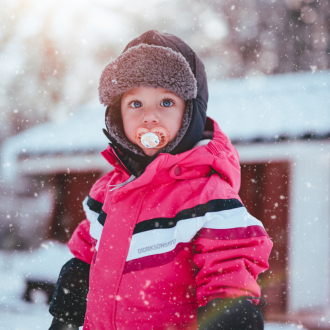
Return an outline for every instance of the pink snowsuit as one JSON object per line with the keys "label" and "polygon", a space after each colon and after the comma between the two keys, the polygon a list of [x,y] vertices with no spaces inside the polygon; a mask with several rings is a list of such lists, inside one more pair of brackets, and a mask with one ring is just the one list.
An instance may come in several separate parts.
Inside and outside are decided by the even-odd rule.
{"label": "pink snowsuit", "polygon": [[115,168],[95,183],[84,203],[87,218],[77,228],[68,244],[75,257],[91,265],[89,288],[84,330],[108,330],[141,329],[150,330],[197,329],[196,311],[212,299],[245,296],[259,297],[261,293],[257,280],[259,274],[267,269],[272,243],[261,222],[249,214],[238,196],[240,184],[240,166],[237,152],[219,126],[213,121],[214,135],[212,140],[203,141],[193,149],[177,155],[161,154],[149,165],[140,177],[134,178],[120,162],[110,145],[101,155]]}

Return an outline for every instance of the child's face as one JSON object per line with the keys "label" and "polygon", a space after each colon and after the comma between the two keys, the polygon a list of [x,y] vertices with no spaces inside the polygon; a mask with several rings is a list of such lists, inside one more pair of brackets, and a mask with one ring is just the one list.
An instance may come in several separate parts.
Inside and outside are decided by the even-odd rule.
{"label": "child's face", "polygon": [[[132,143],[136,144],[134,137],[134,133],[137,128],[140,127],[151,129],[155,127],[164,127],[169,133],[169,141],[173,140],[180,129],[185,108],[185,101],[177,95],[162,88],[135,87],[124,93],[121,102],[121,111],[125,135]],[[155,148],[149,148],[145,147],[141,149],[146,155],[151,156],[160,150]]]}

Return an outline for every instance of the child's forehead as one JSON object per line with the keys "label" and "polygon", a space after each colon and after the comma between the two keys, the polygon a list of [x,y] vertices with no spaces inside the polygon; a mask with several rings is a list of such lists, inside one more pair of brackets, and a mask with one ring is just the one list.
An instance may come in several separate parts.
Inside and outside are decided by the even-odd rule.
{"label": "child's forehead", "polygon": [[166,89],[158,87],[157,88],[149,87],[134,87],[127,91],[123,94],[123,97],[126,97],[136,95],[146,94],[155,92],[162,94],[167,94],[171,95],[176,96],[176,94]]}

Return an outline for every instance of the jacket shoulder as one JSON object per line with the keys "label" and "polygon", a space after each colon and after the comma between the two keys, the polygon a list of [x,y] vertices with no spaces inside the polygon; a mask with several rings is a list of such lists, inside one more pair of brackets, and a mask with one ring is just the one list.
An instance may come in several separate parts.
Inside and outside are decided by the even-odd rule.
{"label": "jacket shoulder", "polygon": [[95,200],[102,203],[104,202],[106,190],[107,185],[113,176],[115,171],[113,170],[103,176],[94,183],[89,193],[89,197],[90,197]]}
{"label": "jacket shoulder", "polygon": [[211,174],[207,176],[201,178],[197,178],[189,181],[191,187],[194,195],[198,202],[202,204],[206,203],[211,200],[218,200],[237,199],[241,204],[242,202],[235,188],[232,187],[228,182],[224,174],[212,170]]}

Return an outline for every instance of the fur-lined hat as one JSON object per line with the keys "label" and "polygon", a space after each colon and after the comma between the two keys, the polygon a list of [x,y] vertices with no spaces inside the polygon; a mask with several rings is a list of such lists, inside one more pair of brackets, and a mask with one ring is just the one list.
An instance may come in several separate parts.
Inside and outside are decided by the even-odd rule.
{"label": "fur-lined hat", "polygon": [[148,162],[151,157],[145,155],[140,147],[129,141],[125,135],[121,118],[120,103],[121,97],[125,92],[134,87],[162,87],[181,97],[187,103],[181,127],[176,137],[160,151],[175,154],[189,150],[197,142],[202,139],[206,117],[206,112],[208,97],[207,81],[204,66],[202,62],[186,43],[174,35],[159,32],[154,30],[150,30],[128,44],[122,54],[108,64],[103,71],[100,79],[99,92],[100,102],[107,106],[106,119],[107,135],[113,146],[126,155],[138,162]]}

